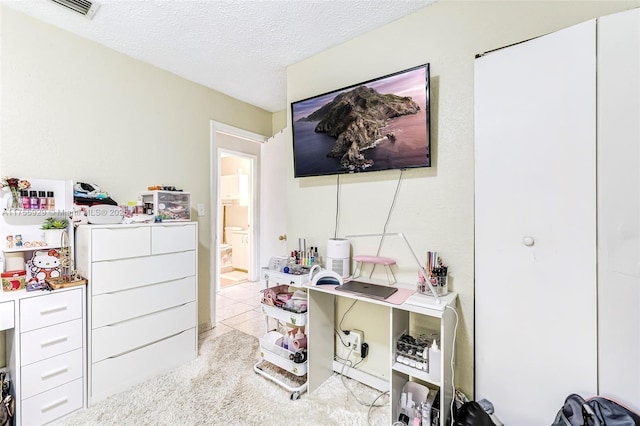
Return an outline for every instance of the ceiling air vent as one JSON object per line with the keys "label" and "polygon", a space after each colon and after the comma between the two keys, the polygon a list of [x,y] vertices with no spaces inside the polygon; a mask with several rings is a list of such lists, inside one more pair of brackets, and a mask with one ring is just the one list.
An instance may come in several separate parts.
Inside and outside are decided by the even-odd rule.
{"label": "ceiling air vent", "polygon": [[89,19],[92,19],[95,14],[100,6],[99,3],[85,0],[50,0],[58,4],[76,12],[84,16]]}

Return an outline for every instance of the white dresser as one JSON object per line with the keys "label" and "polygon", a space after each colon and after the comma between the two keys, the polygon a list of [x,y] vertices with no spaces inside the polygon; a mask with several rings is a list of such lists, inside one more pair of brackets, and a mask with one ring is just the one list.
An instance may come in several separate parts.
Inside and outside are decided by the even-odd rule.
{"label": "white dresser", "polygon": [[2,305],[8,308],[15,303],[15,328],[7,329],[7,349],[8,363],[16,400],[16,425],[36,425],[48,423],[84,407],[85,383],[84,379],[85,315],[85,286],[72,287],[74,288],[56,290],[52,293],[39,291],[29,292],[2,293]]}
{"label": "white dresser", "polygon": [[193,222],[123,225],[81,225],[76,232],[76,265],[80,273],[88,279],[87,323],[88,327],[88,401],[89,405],[195,358],[197,353],[197,223]]}

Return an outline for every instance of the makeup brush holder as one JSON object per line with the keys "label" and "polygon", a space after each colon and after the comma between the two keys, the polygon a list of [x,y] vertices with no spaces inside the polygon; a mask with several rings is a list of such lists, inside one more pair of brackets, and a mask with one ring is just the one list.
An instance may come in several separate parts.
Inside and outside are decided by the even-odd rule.
{"label": "makeup brush holder", "polygon": [[[445,275],[443,276],[436,276],[428,277],[427,280],[429,280],[431,284],[434,288],[437,296],[445,296],[448,292],[448,286],[447,282],[449,276]],[[419,282],[417,285],[417,292],[424,295],[433,296],[431,289],[427,283]]]}

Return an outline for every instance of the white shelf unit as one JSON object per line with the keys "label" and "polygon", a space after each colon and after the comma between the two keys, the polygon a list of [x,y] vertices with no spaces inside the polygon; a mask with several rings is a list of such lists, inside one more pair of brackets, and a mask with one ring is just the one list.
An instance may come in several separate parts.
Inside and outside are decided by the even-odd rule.
{"label": "white shelf unit", "polygon": [[[299,377],[306,377],[309,361],[298,363],[293,361],[294,352],[277,345],[275,341],[284,336],[276,331],[269,331],[269,318],[273,318],[282,324],[287,324],[297,327],[305,327],[306,333],[307,313],[298,313],[285,310],[278,307],[261,304],[262,311],[266,316],[266,324],[267,332],[260,340],[260,359],[254,366],[254,371],[281,386],[291,393],[291,399],[296,400],[307,388],[308,380],[298,386],[291,385],[261,368],[262,363],[266,361],[283,369]],[[265,289],[270,287],[269,282],[303,288],[309,281],[308,274],[300,275],[293,275],[262,268],[262,274],[265,284]]]}
{"label": "white shelf unit", "polygon": [[[451,292],[441,298],[441,303],[437,303],[433,296],[413,295],[402,304],[396,305],[343,292],[336,292],[333,286],[309,286],[308,317],[308,333],[311,337],[308,343],[309,370],[308,375],[309,391],[312,392],[322,385],[334,372],[341,372],[342,364],[334,359],[334,332],[336,317],[336,298],[340,297],[376,305],[388,315],[388,334],[381,346],[387,349],[381,353],[370,352],[369,356],[377,356],[387,366],[383,371],[371,372],[349,369],[348,376],[383,392],[389,391],[391,401],[389,415],[389,425],[397,420],[398,407],[403,387],[407,381],[415,381],[426,386],[440,391],[440,425],[449,424],[450,408],[454,393],[452,368],[454,355],[456,315],[455,311],[457,296],[456,292]],[[395,344],[403,332],[416,333],[427,329],[433,329],[439,332],[441,346],[438,379],[434,379],[432,374],[395,361]],[[358,328],[363,330],[367,336],[367,319],[363,318]],[[416,288],[406,284],[398,283],[394,286],[401,288]],[[375,280],[360,279],[380,284]]]}
{"label": "white shelf unit", "polygon": [[177,222],[175,223],[123,225],[83,225],[78,227],[76,235],[78,271],[88,279],[88,401],[90,405],[197,357],[197,222]]}
{"label": "white shelf unit", "polygon": [[[55,210],[9,208],[11,193],[7,190],[0,192],[0,210],[2,214],[0,218],[0,242],[1,246],[0,263],[6,270],[6,257],[21,253],[25,261],[29,260],[35,251],[46,251],[60,248],[60,244],[50,245],[45,243],[44,231],[40,228],[47,217],[65,218],[70,220],[67,229],[73,256],[73,227],[70,219],[73,213],[73,181],[24,178],[30,182],[32,188],[39,191],[54,191],[55,205]],[[15,242],[15,235],[21,235],[21,246],[17,246]],[[7,236],[13,237],[14,242],[12,247],[8,247]]]}
{"label": "white shelf unit", "polygon": [[34,425],[45,424],[66,416],[86,405],[86,300],[85,285],[48,292],[36,291],[28,292],[24,290],[0,293],[0,307],[3,315],[0,329],[5,330],[7,362],[12,383],[12,390],[16,403],[14,425]]}

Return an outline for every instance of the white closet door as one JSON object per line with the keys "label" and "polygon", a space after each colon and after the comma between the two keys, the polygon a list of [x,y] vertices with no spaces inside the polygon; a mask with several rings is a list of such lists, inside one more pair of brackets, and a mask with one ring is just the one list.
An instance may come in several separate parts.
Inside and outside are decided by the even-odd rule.
{"label": "white closet door", "polygon": [[567,395],[574,392],[592,396],[597,391],[596,291],[596,243],[595,46],[595,20],[490,53],[475,60],[476,209],[475,214],[475,399],[488,398],[495,406],[497,415],[506,425],[535,426],[550,424]]}
{"label": "white closet door", "polygon": [[598,258],[599,392],[640,411],[640,291],[640,33],[640,8],[598,19]]}

